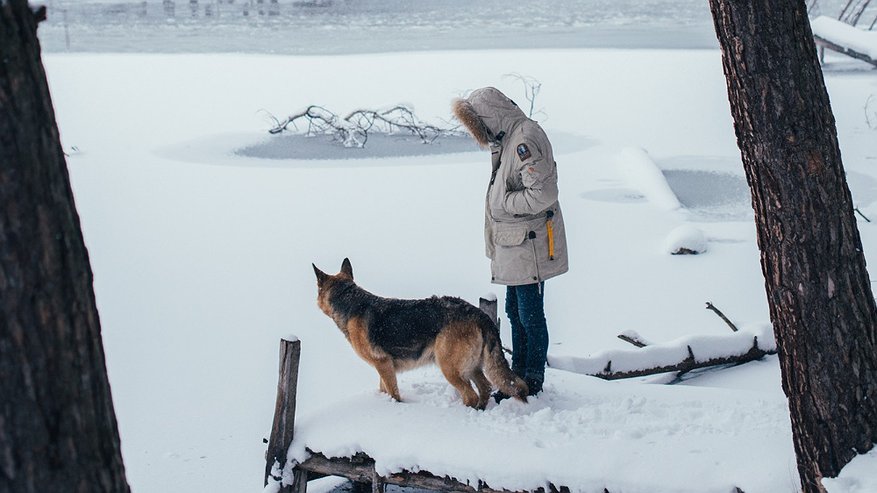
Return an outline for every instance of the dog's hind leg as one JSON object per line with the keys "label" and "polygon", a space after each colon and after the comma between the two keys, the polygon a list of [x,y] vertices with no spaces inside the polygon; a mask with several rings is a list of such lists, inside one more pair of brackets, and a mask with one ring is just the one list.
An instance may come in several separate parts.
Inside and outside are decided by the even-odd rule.
{"label": "dog's hind leg", "polygon": [[454,368],[449,365],[442,365],[440,362],[439,365],[445,377],[451,385],[455,387],[461,395],[464,405],[470,407],[477,408],[479,404],[479,397],[473,389],[468,379],[463,377],[456,367]]}
{"label": "dog's hind leg", "polygon": [[375,360],[373,364],[379,374],[381,381],[381,391],[388,393],[394,400],[401,402],[401,398],[399,393],[395,369],[391,359],[383,359],[381,360]]}
{"label": "dog's hind leg", "polygon": [[479,406],[480,400],[478,394],[474,391],[470,382],[470,377],[479,360],[481,349],[481,343],[480,336],[476,337],[471,325],[464,323],[450,325],[443,329],[437,337],[434,347],[435,360],[448,382],[457,389],[462,398],[464,405],[475,408]]}
{"label": "dog's hind leg", "polygon": [[481,368],[476,368],[472,373],[471,378],[477,388],[479,396],[477,408],[483,410],[488,402],[492,388],[488,380],[484,374]]}

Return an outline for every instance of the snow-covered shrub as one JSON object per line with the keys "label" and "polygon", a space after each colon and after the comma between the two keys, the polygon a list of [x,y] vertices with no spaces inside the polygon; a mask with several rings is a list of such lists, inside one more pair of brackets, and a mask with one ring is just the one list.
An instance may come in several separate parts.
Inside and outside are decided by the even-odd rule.
{"label": "snow-covered shrub", "polygon": [[704,233],[699,229],[690,225],[683,225],[676,228],[669,233],[665,240],[664,247],[664,251],[673,255],[688,254],[699,254],[707,252],[707,242]]}

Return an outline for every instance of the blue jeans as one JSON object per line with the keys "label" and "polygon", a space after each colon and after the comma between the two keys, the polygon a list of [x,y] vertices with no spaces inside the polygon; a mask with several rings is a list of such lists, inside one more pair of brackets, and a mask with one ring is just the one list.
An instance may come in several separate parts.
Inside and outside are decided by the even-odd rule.
{"label": "blue jeans", "polygon": [[549,339],[543,304],[544,282],[518,286],[508,286],[506,296],[506,312],[511,324],[513,354],[512,359],[512,370],[532,387],[531,392],[535,393],[541,389],[544,378],[544,371],[546,364],[548,344]]}

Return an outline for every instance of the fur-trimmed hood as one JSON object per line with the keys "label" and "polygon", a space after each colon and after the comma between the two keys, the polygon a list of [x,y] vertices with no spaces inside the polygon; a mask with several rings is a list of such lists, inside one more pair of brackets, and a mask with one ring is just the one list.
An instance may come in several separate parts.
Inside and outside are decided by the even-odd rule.
{"label": "fur-trimmed hood", "polygon": [[466,99],[455,99],[452,104],[452,111],[473,137],[484,148],[496,140],[496,136],[502,132],[509,134],[516,125],[527,118],[521,109],[509,98],[496,88],[486,87],[475,90]]}

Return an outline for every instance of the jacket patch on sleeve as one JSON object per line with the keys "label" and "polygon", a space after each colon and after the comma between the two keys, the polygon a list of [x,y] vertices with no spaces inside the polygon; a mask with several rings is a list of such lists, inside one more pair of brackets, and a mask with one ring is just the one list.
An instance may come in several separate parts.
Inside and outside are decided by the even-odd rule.
{"label": "jacket patch on sleeve", "polygon": [[530,151],[527,145],[522,143],[517,146],[516,151],[522,162],[528,159],[532,156]]}

